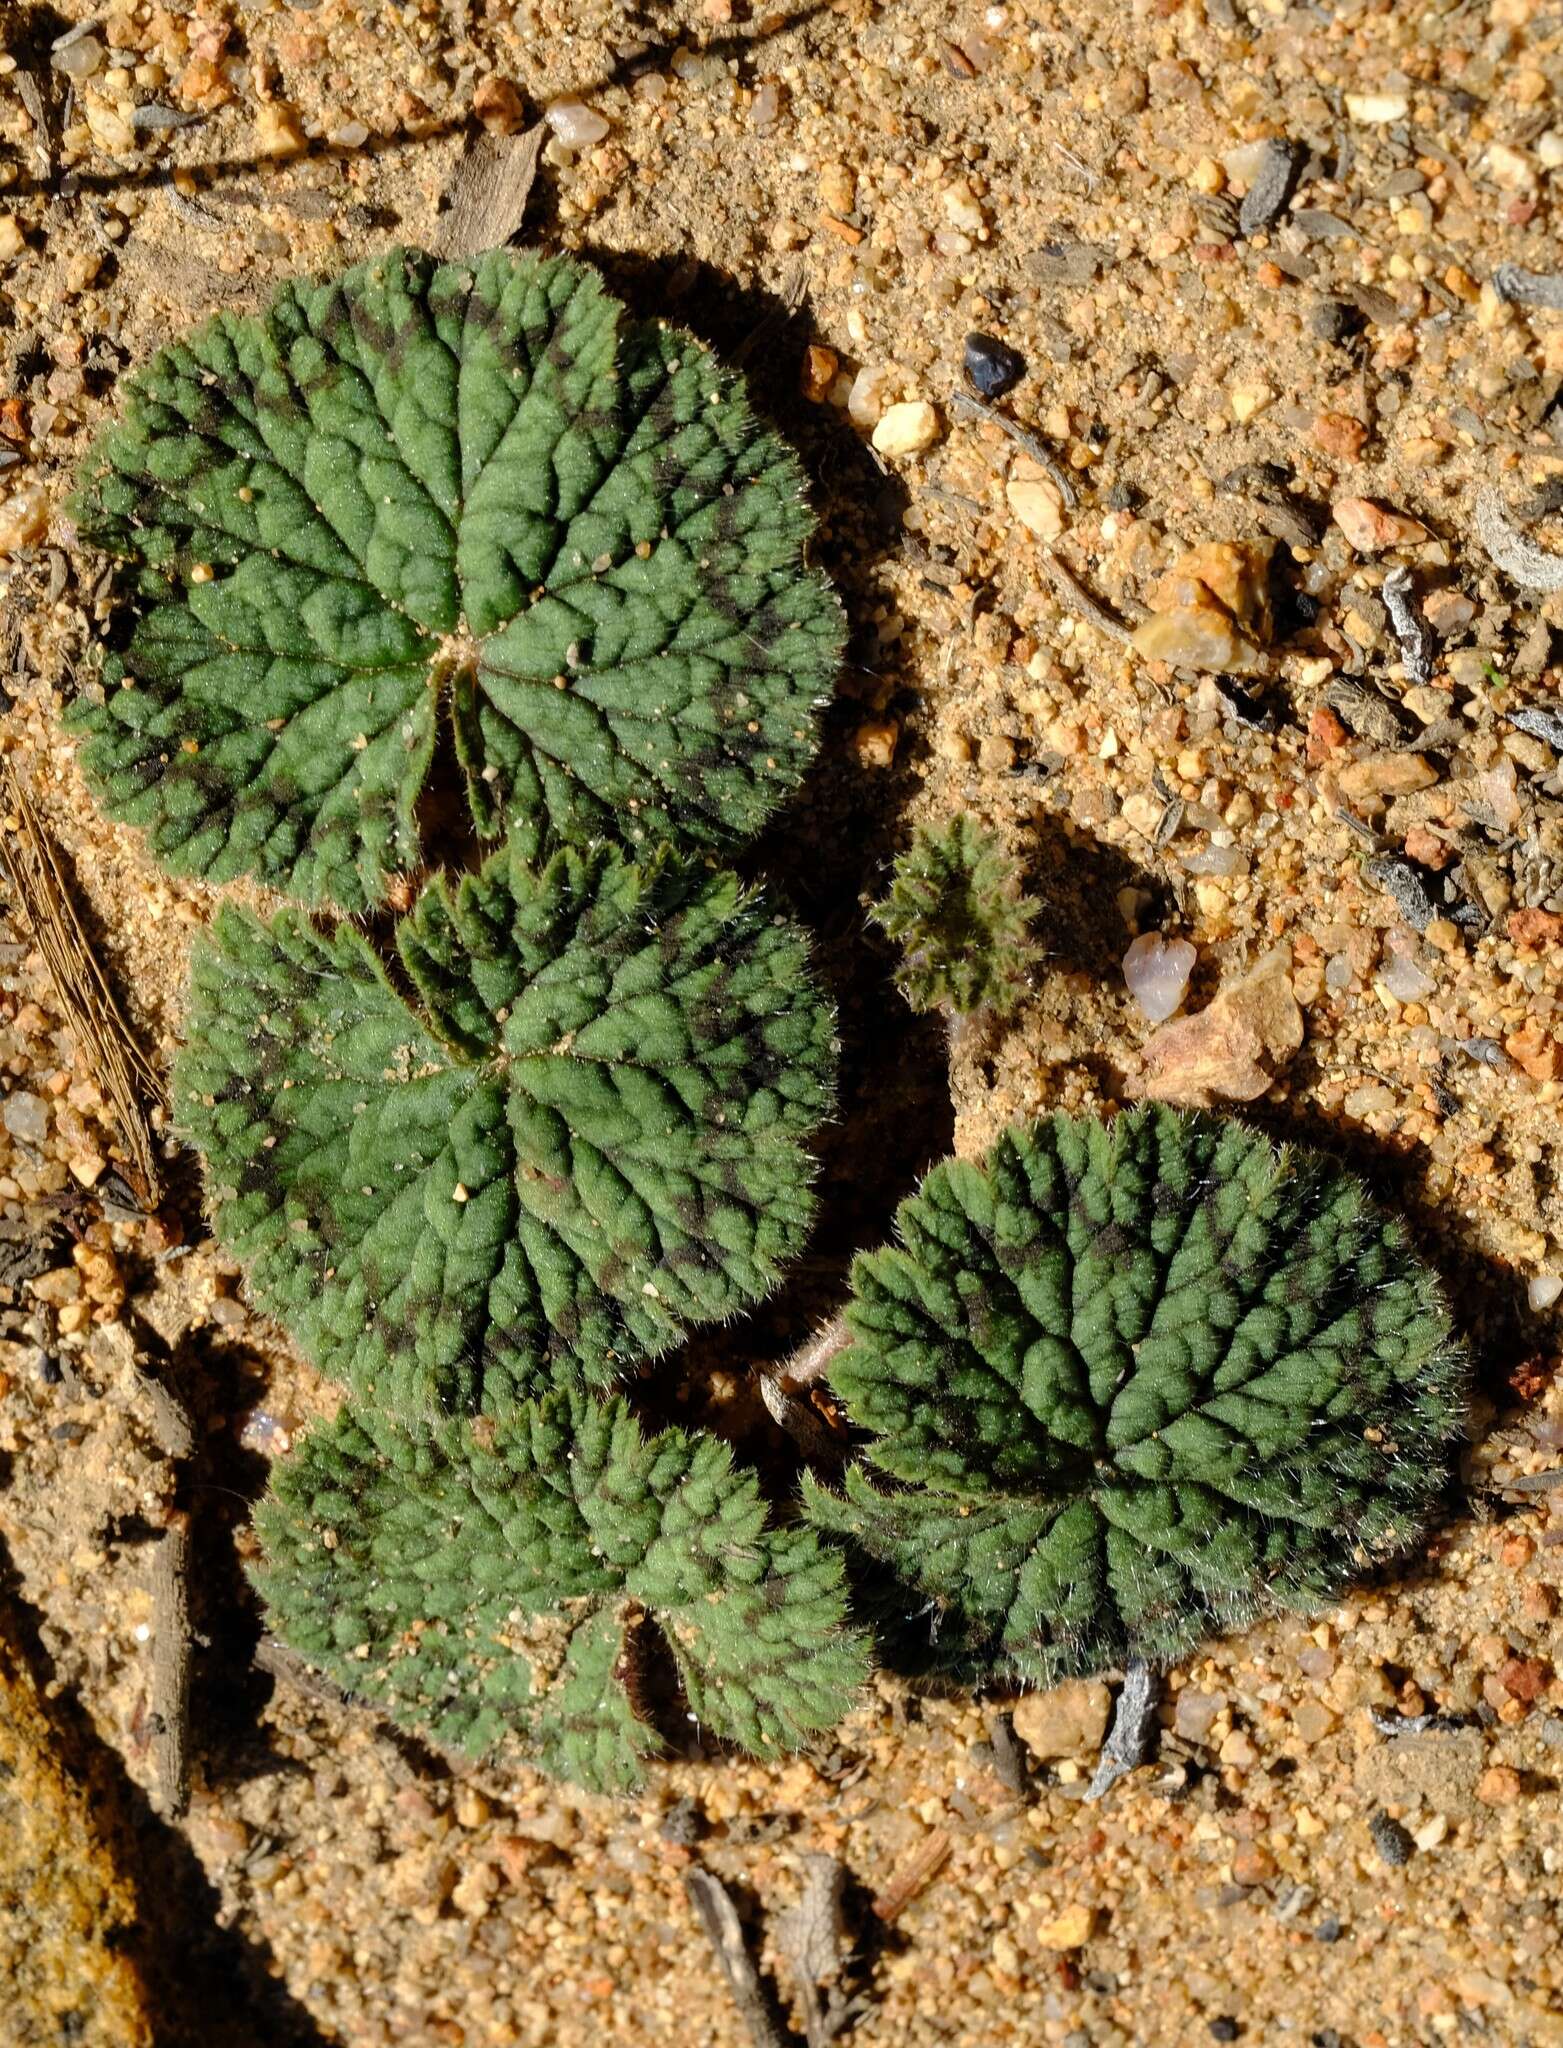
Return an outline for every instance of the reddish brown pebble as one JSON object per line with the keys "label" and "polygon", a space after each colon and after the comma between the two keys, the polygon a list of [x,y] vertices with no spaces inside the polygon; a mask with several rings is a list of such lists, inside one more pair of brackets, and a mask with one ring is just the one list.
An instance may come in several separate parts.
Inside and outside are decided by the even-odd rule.
{"label": "reddish brown pebble", "polygon": [[839,371],[839,357],[834,349],[818,344],[811,344],[805,350],[800,373],[800,387],[804,399],[817,403],[825,400]]}
{"label": "reddish brown pebble", "polygon": [[1506,926],[1510,939],[1517,945],[1539,948],[1554,944],[1563,938],[1563,914],[1536,908],[1525,908],[1508,914]]}
{"label": "reddish brown pebble", "polygon": [[488,133],[502,136],[514,134],[523,126],[525,119],[524,101],[516,85],[507,77],[491,75],[481,80],[476,89],[473,100],[473,114]]}
{"label": "reddish brown pebble", "polygon": [[1455,848],[1426,827],[1414,826],[1407,831],[1404,842],[1404,851],[1408,858],[1437,872],[1448,866],[1454,856]]}
{"label": "reddish brown pebble", "polygon": [[1563,1077],[1563,1048],[1534,1020],[1530,1020],[1521,1028],[1504,1039],[1504,1049],[1529,1077],[1543,1082]]}
{"label": "reddish brown pebble", "polygon": [[1510,1766],[1496,1765],[1483,1770],[1475,1789],[1477,1798],[1487,1805],[1500,1806],[1516,1803],[1521,1798],[1523,1787],[1519,1772]]}
{"label": "reddish brown pebble", "polygon": [[1536,1702],[1546,1690],[1551,1676],[1551,1666],[1542,1659],[1511,1657],[1501,1666],[1497,1675],[1502,1684],[1511,1697],[1528,1705]]}
{"label": "reddish brown pebble", "polygon": [[1308,728],[1307,755],[1310,763],[1317,765],[1346,743],[1349,737],[1347,729],[1335,711],[1325,705],[1315,709],[1311,715]]}
{"label": "reddish brown pebble", "polygon": [[1368,438],[1369,430],[1363,423],[1346,414],[1334,411],[1323,411],[1315,418],[1312,438],[1321,451],[1340,460],[1354,461],[1359,458]]}
{"label": "reddish brown pebble", "polygon": [[1275,1876],[1277,1868],[1274,1856],[1261,1845],[1249,1843],[1240,1846],[1234,1854],[1232,1861],[1233,1882],[1246,1887],[1255,1887],[1265,1883]]}

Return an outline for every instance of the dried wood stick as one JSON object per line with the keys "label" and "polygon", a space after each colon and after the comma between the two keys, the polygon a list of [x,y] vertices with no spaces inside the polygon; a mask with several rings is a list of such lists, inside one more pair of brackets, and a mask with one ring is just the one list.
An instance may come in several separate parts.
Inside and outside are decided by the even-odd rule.
{"label": "dried wood stick", "polygon": [[159,1809],[165,1818],[178,1818],[188,1810],[190,1798],[189,1721],[192,1648],[192,1633],[189,1607],[190,1517],[184,1510],[174,1511],[154,1556],[152,1578],[153,1616],[153,1676],[152,1699]]}
{"label": "dried wood stick", "polygon": [[892,1924],[912,1901],[932,1882],[952,1852],[952,1838],[946,1830],[935,1829],[895,1867],[884,1890],[873,1901],[873,1912],[882,1923]]}
{"label": "dried wood stick", "polygon": [[464,152],[443,195],[445,207],[436,230],[436,252],[447,258],[465,258],[505,244],[520,231],[548,131],[545,123],[538,122],[518,136],[477,136]]}
{"label": "dried wood stick", "polygon": [[777,2020],[771,1998],[750,1955],[736,1908],[724,1883],[709,1871],[698,1869],[685,1874],[686,1892],[712,1945],[717,1960],[755,2048],[789,2048],[788,2036]]}
{"label": "dried wood stick", "polygon": [[144,1103],[164,1099],[161,1077],[138,1043],[71,900],[54,846],[8,757],[0,756],[0,858],[48,968],[63,1016],[81,1044],[96,1079],[110,1105],[137,1184],[137,1195],[151,1209],[162,1197],[154,1141]]}
{"label": "dried wood stick", "polygon": [[1045,572],[1057,591],[1071,607],[1108,637],[1125,646],[1133,645],[1132,631],[1090,592],[1056,554],[1044,547],[1038,551]]}
{"label": "dried wood stick", "polygon": [[1040,437],[995,407],[965,392],[958,392],[952,395],[951,404],[957,417],[982,420],[995,426],[1043,469],[1053,481],[1067,509],[1074,509],[1079,500],[1070,476]]}
{"label": "dried wood stick", "polygon": [[790,1355],[760,1373],[759,1390],[768,1414],[793,1437],[807,1456],[820,1456],[840,1451],[843,1443],[808,1397],[807,1388],[823,1379],[835,1357],[851,1342],[844,1315],[837,1315]]}

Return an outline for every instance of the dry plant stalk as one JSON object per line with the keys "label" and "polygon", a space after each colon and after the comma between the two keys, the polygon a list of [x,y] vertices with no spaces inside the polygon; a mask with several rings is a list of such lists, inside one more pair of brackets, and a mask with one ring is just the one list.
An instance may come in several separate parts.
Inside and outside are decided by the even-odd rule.
{"label": "dry plant stalk", "polygon": [[516,136],[483,135],[472,140],[464,151],[443,195],[444,208],[435,235],[436,252],[450,260],[470,257],[509,242],[520,230],[548,132],[545,122],[540,122]]}
{"label": "dry plant stalk", "polygon": [[152,1577],[154,1645],[152,1710],[154,1723],[159,1812],[166,1818],[179,1818],[187,1812],[190,1800],[190,1763],[189,1752],[192,1631],[189,1604],[190,1552],[190,1516],[184,1511],[175,1511],[154,1554]]}
{"label": "dry plant stalk", "polygon": [[953,1842],[947,1830],[936,1829],[904,1857],[892,1872],[885,1888],[873,1901],[872,1910],[879,1920],[888,1925],[894,1923],[909,1904],[933,1882],[952,1852]]}
{"label": "dry plant stalk", "polygon": [[0,858],[48,968],[63,1016],[87,1055],[93,1077],[109,1102],[126,1151],[135,1193],[149,1211],[157,1206],[162,1192],[153,1137],[144,1103],[163,1100],[162,1078],[140,1047],[71,900],[54,846],[9,758],[0,757]]}

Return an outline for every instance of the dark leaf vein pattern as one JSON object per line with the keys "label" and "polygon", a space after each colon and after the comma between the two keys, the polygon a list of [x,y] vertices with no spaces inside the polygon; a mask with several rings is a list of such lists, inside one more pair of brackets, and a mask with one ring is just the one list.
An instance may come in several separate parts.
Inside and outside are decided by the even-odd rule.
{"label": "dark leaf vein pattern", "polygon": [[1465,1365],[1436,1286],[1397,1222],[1379,1212],[1358,1182],[1319,1156],[1281,1148],[1236,1124],[1149,1107],[1101,1124],[1060,1116],[1006,1135],[984,1162],[938,1166],[898,1214],[899,1246],[858,1259],[848,1320],[853,1342],[831,1374],[866,1442],[839,1495],[810,1482],[810,1514],[903,1585],[903,1610],[933,1615],[928,1662],[968,1674],[998,1670],[1045,1681],[1138,1658],[1174,1660],[1204,1636],[1281,1607],[1314,1607],[1372,1562],[1406,1551],[1434,1513],[1463,1413]]}
{"label": "dark leaf vein pattern", "polygon": [[74,507],[82,536],[135,565],[139,614],[106,671],[104,701],[76,708],[88,775],[111,813],[143,828],[167,867],[221,881],[248,874],[304,901],[356,910],[378,903],[421,856],[416,811],[446,721],[479,833],[517,832],[533,857],[600,837],[729,847],[753,836],[807,768],[843,641],[840,607],[824,578],[803,563],[812,523],[796,458],[751,412],[739,382],[688,334],[633,320],[582,264],[500,251],[463,267],[396,250],[327,284],[290,283],[260,317],[221,314],[129,379],[121,420],[94,447]]}

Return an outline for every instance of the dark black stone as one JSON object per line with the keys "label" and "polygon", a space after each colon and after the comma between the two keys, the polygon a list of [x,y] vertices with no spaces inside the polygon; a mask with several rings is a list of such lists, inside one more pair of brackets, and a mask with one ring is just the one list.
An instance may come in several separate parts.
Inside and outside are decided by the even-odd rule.
{"label": "dark black stone", "polygon": [[1026,374],[1027,365],[1023,356],[1008,344],[992,336],[975,332],[967,335],[964,346],[964,367],[971,384],[982,397],[990,399],[1002,397],[1015,387]]}
{"label": "dark black stone", "polygon": [[1309,153],[1302,145],[1285,138],[1272,138],[1265,144],[1262,162],[1241,205],[1238,223],[1239,232],[1246,238],[1268,227],[1289,203]]}
{"label": "dark black stone", "polygon": [[668,1809],[659,1826],[659,1833],[662,1840],[676,1846],[691,1847],[701,1840],[706,1831],[705,1817],[697,1801],[687,1795],[680,1798]]}
{"label": "dark black stone", "polygon": [[1240,2030],[1237,2020],[1230,2016],[1220,2016],[1208,2022],[1208,2032],[1213,2040],[1220,2043],[1231,2043],[1239,2040]]}
{"label": "dark black stone", "polygon": [[1358,335],[1367,322],[1361,309],[1346,300],[1330,297],[1319,300],[1309,311],[1307,323],[1311,334],[1332,346],[1343,347]]}
{"label": "dark black stone", "polygon": [[1425,931],[1430,923],[1446,914],[1441,878],[1420,864],[1403,857],[1388,855],[1368,861],[1363,871],[1368,880],[1391,896],[1408,923],[1419,932]]}
{"label": "dark black stone", "polygon": [[1377,1810],[1369,1819],[1369,1832],[1382,1859],[1392,1867],[1403,1867],[1413,1855],[1415,1846],[1412,1836],[1402,1824],[1386,1813]]}

